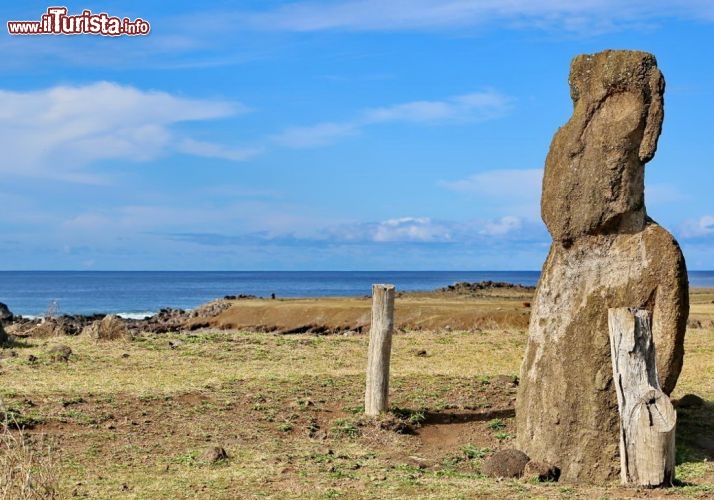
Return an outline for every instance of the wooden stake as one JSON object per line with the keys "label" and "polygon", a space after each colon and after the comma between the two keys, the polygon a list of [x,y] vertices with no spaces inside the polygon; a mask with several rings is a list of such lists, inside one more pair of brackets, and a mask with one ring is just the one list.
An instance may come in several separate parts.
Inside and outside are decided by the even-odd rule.
{"label": "wooden stake", "polygon": [[365,400],[365,415],[375,416],[388,408],[389,373],[393,327],[395,285],[375,284],[372,287],[372,317],[368,355]]}
{"label": "wooden stake", "polygon": [[672,485],[675,471],[675,441],[676,413],[668,397],[662,392],[658,381],[655,358],[655,348],[652,339],[649,311],[632,308],[618,308],[608,310],[609,332],[614,378],[620,415],[620,442],[621,484],[651,487]]}

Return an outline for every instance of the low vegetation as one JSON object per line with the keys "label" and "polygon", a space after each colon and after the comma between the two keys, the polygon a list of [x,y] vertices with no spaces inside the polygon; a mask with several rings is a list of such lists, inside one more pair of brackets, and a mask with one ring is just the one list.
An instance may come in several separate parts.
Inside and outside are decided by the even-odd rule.
{"label": "low vegetation", "polygon": [[[0,443],[0,491],[8,498],[147,498],[336,497],[405,498],[409,497],[618,498],[625,496],[704,498],[714,495],[714,468],[709,443],[714,436],[714,376],[711,362],[714,328],[707,326],[688,331],[684,372],[674,398],[693,392],[705,399],[705,406],[679,410],[678,486],[661,492],[625,490],[616,483],[603,486],[579,486],[518,480],[496,481],[480,474],[481,462],[494,451],[513,446],[516,379],[526,338],[525,329],[495,328],[473,332],[438,330],[400,332],[394,338],[390,412],[372,420],[363,415],[367,337],[363,334],[316,336],[208,330],[169,334],[146,334],[129,341],[96,342],[84,336],[23,340],[0,350],[0,391],[6,423]],[[57,359],[48,351],[59,342],[73,351],[67,361]],[[224,449],[228,457],[211,455],[216,446]]]}

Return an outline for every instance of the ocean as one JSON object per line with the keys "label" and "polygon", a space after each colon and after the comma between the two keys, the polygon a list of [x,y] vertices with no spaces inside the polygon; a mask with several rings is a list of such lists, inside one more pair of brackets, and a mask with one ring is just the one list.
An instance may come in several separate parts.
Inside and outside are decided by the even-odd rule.
{"label": "ocean", "polygon": [[[365,296],[370,294],[372,283],[394,283],[399,291],[429,291],[461,281],[476,282],[485,280],[500,281],[525,285],[535,285],[539,277],[539,271],[344,271],[327,272],[317,271],[260,271],[200,272],[178,271],[155,272],[149,271],[1,271],[0,276],[0,302],[6,303],[13,313],[25,316],[37,316],[45,313],[51,308],[60,314],[118,314],[128,317],[142,317],[153,314],[166,307],[190,309],[208,301],[228,295],[251,295],[267,297],[274,293],[278,298],[328,296]],[[691,287],[714,287],[714,271],[692,271],[689,275]]]}

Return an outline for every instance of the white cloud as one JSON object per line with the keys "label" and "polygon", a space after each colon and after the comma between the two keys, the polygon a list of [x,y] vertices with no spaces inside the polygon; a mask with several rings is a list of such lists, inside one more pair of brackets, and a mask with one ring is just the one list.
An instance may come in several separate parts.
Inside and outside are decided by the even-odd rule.
{"label": "white cloud", "polygon": [[621,29],[664,17],[690,18],[698,20],[714,20],[714,6],[705,0],[634,0],[624,3],[619,0],[586,0],[575,2],[564,0],[392,0],[388,2],[381,0],[343,0],[339,1],[311,1],[295,2],[261,13],[246,14],[249,23],[258,29],[303,32],[327,30],[372,31],[384,30],[389,31],[426,30],[481,26],[497,23],[518,27],[531,27],[569,31],[595,33]]}
{"label": "white cloud", "polygon": [[498,220],[486,223],[484,227],[481,231],[481,234],[492,236],[504,236],[522,228],[522,222],[520,218],[513,216],[505,216],[498,219]]}
{"label": "white cloud", "polygon": [[101,160],[118,159],[134,161],[150,160],[162,154],[178,151],[195,155],[241,159],[238,150],[179,137],[171,128],[179,122],[214,120],[246,112],[247,108],[240,103],[184,98],[157,91],[145,91],[108,82],[99,82],[82,86],[60,86],[42,90],[28,91],[0,90],[0,147],[3,152],[3,161],[0,165],[0,172],[20,176],[38,177],[88,183],[101,183],[104,179],[85,171],[85,165]]}
{"label": "white cloud", "polygon": [[321,237],[336,243],[367,243],[371,242],[384,243],[449,243],[470,244],[498,239],[505,241],[528,240],[545,240],[547,236],[541,224],[527,221],[518,216],[506,215],[493,220],[481,219],[456,221],[452,220],[437,220],[427,217],[405,217],[390,219],[379,222],[346,224],[330,227],[320,231]]}
{"label": "white cloud", "polygon": [[710,215],[705,215],[696,220],[685,221],[680,232],[684,238],[694,238],[714,235],[714,216]]}
{"label": "white cloud", "polygon": [[402,241],[447,241],[451,239],[451,235],[449,229],[441,224],[433,222],[430,218],[425,218],[403,217],[405,218],[390,219],[380,223],[375,227],[372,236],[373,241],[379,242]]}
{"label": "white cloud", "polygon": [[539,199],[543,173],[543,169],[502,169],[485,171],[472,175],[464,179],[453,181],[443,181],[439,183],[440,186],[453,191],[466,193],[495,198],[500,198],[505,196],[530,200]]}
{"label": "white cloud", "polygon": [[442,122],[456,120],[480,120],[498,117],[505,113],[510,106],[510,99],[496,91],[484,91],[451,97],[441,101],[415,101],[387,107],[371,109],[364,112],[363,117],[360,121],[364,124],[396,122],[415,123],[425,123]]}
{"label": "white cloud", "polygon": [[498,208],[501,213],[522,216],[532,220],[538,219],[540,211],[540,200],[543,169],[500,169],[480,172],[459,180],[451,181],[442,181],[437,184],[441,187],[456,192],[488,200],[490,206]]}
{"label": "white cloud", "polygon": [[450,97],[443,100],[415,101],[382,107],[367,109],[359,113],[353,119],[342,122],[325,122],[303,127],[292,127],[273,137],[273,141],[283,146],[298,148],[306,148],[326,145],[344,137],[357,134],[365,127],[391,123],[438,124],[447,122],[482,121],[496,118],[505,114],[511,106],[511,99],[495,91],[483,91]]}
{"label": "white cloud", "polygon": [[326,122],[310,126],[300,127],[291,127],[279,134],[273,136],[273,140],[280,145],[293,148],[308,148],[326,145],[331,143],[338,139],[358,133],[359,126],[355,123],[332,123]]}
{"label": "white cloud", "polygon": [[186,138],[181,141],[177,146],[177,150],[184,153],[192,155],[213,158],[224,159],[234,161],[245,161],[262,153],[262,148],[231,148],[218,144]]}

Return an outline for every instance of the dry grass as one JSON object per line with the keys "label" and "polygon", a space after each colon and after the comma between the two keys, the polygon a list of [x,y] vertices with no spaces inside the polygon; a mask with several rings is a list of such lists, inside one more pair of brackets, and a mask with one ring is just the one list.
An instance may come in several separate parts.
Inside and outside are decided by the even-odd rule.
{"label": "dry grass", "polygon": [[22,428],[0,402],[0,407],[6,416],[0,436],[0,498],[7,499],[27,500],[34,499],[53,499],[58,498],[58,485],[57,468],[53,459],[52,447],[46,443],[43,436],[38,436],[34,439],[27,435]]}
{"label": "dry grass", "polygon": [[[714,328],[691,329],[687,336],[685,367],[675,397],[691,391],[709,401],[705,409],[682,412],[680,422],[686,447],[681,448],[678,473],[684,484],[665,491],[626,490],[615,484],[597,487],[491,480],[478,473],[483,455],[511,445],[514,433],[512,376],[518,372],[526,337],[524,330],[495,328],[479,332],[411,331],[394,336],[391,404],[404,409],[397,417],[421,424],[416,435],[397,434],[384,423],[361,418],[367,338],[363,335],[318,337],[310,335],[285,336],[239,332],[204,331],[181,334],[143,336],[132,342],[95,342],[85,337],[33,340],[2,351],[18,355],[0,360],[0,395],[17,418],[33,426],[23,432],[6,431],[2,445],[5,459],[19,465],[17,469],[0,464],[0,473],[10,470],[25,471],[25,475],[12,473],[16,484],[57,485],[43,495],[24,497],[15,492],[6,498],[52,498],[52,491],[60,498],[190,498],[301,497],[308,498],[359,497],[382,498],[610,498],[654,496],[706,498],[714,494],[714,467],[695,445],[699,436],[714,437],[712,356]],[[201,458],[205,447],[223,445],[230,459],[212,465]],[[52,361],[46,350],[60,341],[74,351],[68,363]],[[58,445],[50,455],[41,444],[42,433]]]}

